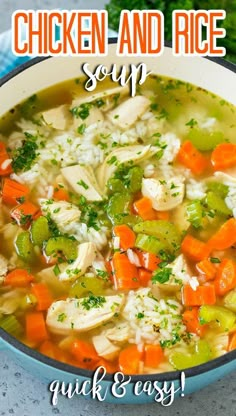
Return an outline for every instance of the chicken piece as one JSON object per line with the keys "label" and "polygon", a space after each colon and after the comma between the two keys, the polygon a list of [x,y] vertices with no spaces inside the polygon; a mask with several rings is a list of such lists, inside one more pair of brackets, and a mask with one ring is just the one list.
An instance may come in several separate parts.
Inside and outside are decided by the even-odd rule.
{"label": "chicken piece", "polygon": [[177,178],[166,181],[159,181],[158,179],[150,178],[143,178],[142,183],[142,194],[151,200],[153,208],[158,211],[163,211],[170,210],[180,205],[183,201],[185,191],[185,187],[184,183]]}
{"label": "chicken piece", "polygon": [[103,112],[107,111],[114,106],[114,105],[118,99],[123,97],[128,94],[130,88],[126,85],[123,87],[120,86],[108,89],[106,91],[95,93],[89,94],[86,91],[86,95],[80,94],[80,96],[74,100],[73,100],[72,104],[72,108],[75,107],[82,105],[80,104],[89,103],[94,103],[96,106],[96,102],[101,100],[105,103],[100,107]]}
{"label": "chicken piece", "polygon": [[70,119],[70,115],[69,110],[67,105],[61,105],[61,106],[54,108],[48,110],[43,112],[42,115],[46,123],[55,129],[60,130],[65,130],[68,122]]}
{"label": "chicken piece", "polygon": [[135,97],[127,99],[114,109],[108,112],[107,115],[108,119],[116,126],[124,130],[130,128],[144,113],[150,105],[150,100],[143,96],[135,96]]}
{"label": "chicken piece", "polygon": [[101,192],[97,183],[97,181],[92,168],[88,166],[85,168],[79,165],[75,165],[73,166],[69,166],[61,169],[61,173],[63,177],[77,194],[82,195],[89,201],[101,201],[102,199]]}
{"label": "chicken piece", "polygon": [[114,314],[119,312],[124,302],[124,295],[120,294],[121,295],[108,296],[104,297],[100,296],[96,297],[92,296],[80,299],[70,298],[65,301],[55,301],[50,307],[47,314],[46,322],[48,327],[51,332],[59,334],[67,334],[74,331],[77,332],[82,332],[90,330],[99,326],[113,318]]}
{"label": "chicken piece", "polygon": [[102,190],[106,191],[106,185],[108,180],[114,173],[119,165],[131,161],[131,160],[135,162],[138,161],[140,162],[142,160],[152,156],[157,151],[149,145],[148,146],[136,145],[132,145],[134,146],[129,146],[113,150],[106,158],[101,166],[99,166],[96,173],[97,178],[99,186]]}
{"label": "chicken piece", "polygon": [[96,247],[95,243],[91,242],[87,242],[85,243],[81,243],[78,247],[78,255],[75,261],[68,266],[63,272],[59,274],[59,277],[60,281],[73,281],[84,274],[88,268],[89,267],[90,267],[95,259],[97,254]]}
{"label": "chicken piece", "polygon": [[106,336],[110,341],[122,344],[128,340],[130,336],[130,330],[129,326],[127,322],[118,322],[117,325],[110,328],[106,329],[106,331],[104,332]]}
{"label": "chicken piece", "polygon": [[[66,201],[61,201],[55,202],[49,201],[46,199],[40,199],[40,204],[43,214],[49,213],[51,218],[56,224],[61,232],[67,232],[72,231],[75,221],[79,221],[81,213],[77,206],[73,205],[73,204]],[[71,225],[71,230],[69,229]]]}
{"label": "chicken piece", "polygon": [[116,358],[118,355],[120,351],[120,347],[119,347],[115,345],[103,334],[99,335],[97,335],[92,337],[93,344],[99,356],[100,356],[108,360],[112,360]]}

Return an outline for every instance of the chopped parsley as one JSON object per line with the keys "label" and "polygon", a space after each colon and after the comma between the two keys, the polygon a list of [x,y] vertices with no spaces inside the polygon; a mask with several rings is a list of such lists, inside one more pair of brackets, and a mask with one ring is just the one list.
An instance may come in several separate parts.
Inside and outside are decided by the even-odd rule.
{"label": "chopped parsley", "polygon": [[85,131],[86,127],[86,124],[82,123],[84,124],[82,124],[77,128],[77,132],[81,135],[83,135]]}
{"label": "chopped parsley", "polygon": [[198,123],[194,118],[190,118],[192,119],[184,125],[188,126],[191,127],[191,128],[197,125]]}
{"label": "chopped parsley", "polygon": [[159,270],[153,275],[152,280],[153,283],[157,283],[158,282],[162,284],[168,282],[172,273],[172,269],[167,267],[160,270]]}
{"label": "chopped parsley", "polygon": [[89,310],[92,308],[99,308],[103,306],[103,305],[106,301],[105,297],[101,296],[97,296],[91,295],[87,298],[84,298],[81,304],[84,309]]}
{"label": "chopped parsley", "polygon": [[136,318],[139,319],[145,318],[143,317],[145,316],[144,313],[140,312],[136,314]]}
{"label": "chopped parsley", "polygon": [[90,109],[92,105],[91,103],[83,103],[79,106],[73,107],[70,111],[72,115],[76,118],[82,118],[80,119],[84,120],[88,117],[90,113]]}
{"label": "chopped parsley", "polygon": [[96,272],[98,276],[105,280],[109,279],[108,278],[108,272],[98,269],[96,269]]}
{"label": "chopped parsley", "polygon": [[36,142],[38,136],[34,136],[26,132],[24,133],[26,138],[22,143],[22,146],[17,148],[13,151],[12,158],[12,167],[14,171],[14,172],[25,171],[29,171],[34,161],[37,157],[38,156],[37,152],[38,146]]}
{"label": "chopped parsley", "polygon": [[222,262],[221,261],[219,258],[215,257],[211,257],[210,260],[211,264],[212,263],[218,264]]}
{"label": "chopped parsley", "polygon": [[63,322],[67,317],[68,316],[64,313],[62,313],[58,315],[57,321],[59,322]]}
{"label": "chopped parsley", "polygon": [[107,164],[111,165],[116,163],[117,161],[117,157],[116,156],[112,156],[111,159],[110,158],[107,162]]}
{"label": "chopped parsley", "polygon": [[105,105],[105,101],[104,100],[100,98],[101,99],[97,99],[94,103],[94,105],[98,108],[99,108]]}
{"label": "chopped parsley", "polygon": [[20,225],[27,225],[32,219],[32,215],[30,214],[23,214],[22,212],[20,219]]}
{"label": "chopped parsley", "polygon": [[56,277],[57,276],[60,274],[60,269],[58,265],[59,264],[56,264],[53,269],[53,271]]}
{"label": "chopped parsley", "polygon": [[83,187],[85,190],[89,189],[89,186],[82,180],[81,180],[77,182],[78,185]]}

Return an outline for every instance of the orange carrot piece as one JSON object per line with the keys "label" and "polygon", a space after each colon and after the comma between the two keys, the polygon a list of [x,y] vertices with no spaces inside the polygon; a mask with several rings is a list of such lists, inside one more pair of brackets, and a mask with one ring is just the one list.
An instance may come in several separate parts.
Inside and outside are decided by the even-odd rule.
{"label": "orange carrot piece", "polygon": [[212,280],[215,278],[217,269],[213,263],[207,259],[204,259],[195,265],[198,271],[201,275],[200,278],[202,282],[206,282],[207,281]]}
{"label": "orange carrot piece", "polygon": [[27,314],[25,319],[26,321],[26,335],[27,339],[31,342],[39,343],[44,341],[44,340],[48,339],[48,335],[47,331],[44,317],[42,312],[32,312]]}
{"label": "orange carrot piece", "polygon": [[150,271],[155,271],[158,267],[158,265],[161,261],[161,259],[154,254],[152,253],[137,250],[136,252],[138,256],[142,267]]}
{"label": "orange carrot piece", "polygon": [[202,286],[198,286],[195,291],[190,285],[185,285],[183,288],[182,292],[182,296],[183,304],[187,306],[193,306],[210,305],[215,304],[216,300],[215,288],[214,285]]}
{"label": "orange carrot piece", "polygon": [[115,252],[112,261],[113,279],[114,285],[116,290],[125,290],[137,288],[141,285],[140,284],[138,278],[138,271],[136,266],[131,263],[130,262],[126,254],[125,253]]}
{"label": "orange carrot piece", "polygon": [[66,189],[63,188],[59,186],[56,186],[54,189],[53,199],[58,200],[65,201],[69,201],[69,195]]}
{"label": "orange carrot piece", "polygon": [[13,287],[26,287],[34,280],[34,276],[30,274],[27,270],[23,269],[16,269],[8,273],[4,280],[4,285],[9,285]]}
{"label": "orange carrot piece", "polygon": [[177,161],[185,166],[191,170],[194,174],[198,175],[202,174],[207,167],[208,165],[208,161],[193,145],[190,141],[185,141],[182,145],[177,155]]}
{"label": "orange carrot piece", "polygon": [[163,350],[160,345],[156,345],[148,344],[150,345],[145,345],[144,352],[144,366],[147,367],[153,368],[157,368],[162,361],[163,363],[164,357],[164,355]]}
{"label": "orange carrot piece", "polygon": [[209,239],[208,244],[212,249],[219,250],[224,250],[231,247],[236,241],[236,219],[234,218],[230,218],[232,219],[227,220],[213,236]]}
{"label": "orange carrot piece", "polygon": [[[27,201],[22,204],[19,205],[11,211],[11,217],[16,221],[18,225],[27,225],[29,224],[31,220],[35,219],[35,217],[37,214],[39,210],[39,208],[35,205],[32,203],[28,201]],[[24,224],[22,224],[22,218],[24,218]]]}
{"label": "orange carrot piece", "polygon": [[139,351],[137,346],[135,345],[130,345],[122,350],[120,353],[119,358],[119,366],[121,371],[125,374],[133,375],[134,374],[138,374],[139,372],[140,361],[144,360],[143,359],[143,352]]}
{"label": "orange carrot piece", "polygon": [[133,248],[135,244],[136,236],[132,229],[125,224],[121,225],[118,225],[113,228],[113,233],[115,236],[120,238],[120,247],[124,250],[126,250],[130,248]]}
{"label": "orange carrot piece", "polygon": [[63,351],[56,345],[53,342],[49,340],[45,340],[40,346],[39,348],[39,352],[51,358],[65,363],[67,362],[69,357],[68,358],[67,354]]}
{"label": "orange carrot piece", "polygon": [[4,143],[2,142],[0,142],[0,176],[10,175],[8,174],[12,173],[12,167],[10,158],[6,150],[6,147]]}
{"label": "orange carrot piece", "polygon": [[197,307],[193,307],[190,309],[185,310],[182,316],[183,318],[183,323],[184,323],[186,327],[188,332],[197,334],[197,335],[201,337],[204,335],[207,328],[207,325],[205,324],[201,325],[199,319],[199,308]]}
{"label": "orange carrot piece", "polygon": [[222,261],[218,268],[216,277],[214,282],[215,284],[215,290],[217,295],[222,296],[224,295],[232,289],[236,288],[236,264],[230,259],[226,258],[222,260]]}
{"label": "orange carrot piece", "polygon": [[182,242],[181,247],[182,252],[191,259],[195,261],[200,261],[209,256],[210,252],[210,247],[205,243],[195,238],[188,234],[189,235],[186,235]]}
{"label": "orange carrot piece", "polygon": [[72,344],[70,349],[71,353],[81,367],[84,368],[90,369],[94,369],[96,365],[100,358],[97,353],[94,347],[91,343],[81,340],[75,340]]}
{"label": "orange carrot piece", "polygon": [[167,211],[156,211],[156,218],[159,220],[164,220],[168,221],[170,218],[170,213]]}
{"label": "orange carrot piece", "polygon": [[4,179],[4,183],[2,191],[2,199],[4,203],[11,205],[15,205],[18,203],[18,199],[21,198],[25,198],[29,195],[30,191],[28,187],[15,181],[8,178]]}
{"label": "orange carrot piece", "polygon": [[149,198],[145,197],[135,201],[133,205],[134,211],[144,220],[153,220],[157,219],[157,214],[155,210],[153,209],[151,200]]}
{"label": "orange carrot piece", "polygon": [[53,302],[53,298],[52,295],[49,290],[47,285],[44,283],[34,283],[36,284],[32,284],[32,286],[31,290],[33,294],[36,298],[37,300],[37,304],[36,309],[39,311],[44,311],[48,309],[52,303]]}
{"label": "orange carrot piece", "polygon": [[139,268],[138,271],[138,279],[141,286],[146,287],[148,284],[152,277],[152,272],[143,268]]}
{"label": "orange carrot piece", "polygon": [[114,374],[114,373],[119,371],[119,368],[117,363],[111,362],[100,357],[99,361],[96,364],[96,368],[100,367],[100,366],[104,367],[107,373]]}
{"label": "orange carrot piece", "polygon": [[230,167],[236,165],[236,144],[230,143],[221,143],[214,149],[211,155],[211,163],[214,169],[216,170],[229,168]]}
{"label": "orange carrot piece", "polygon": [[230,338],[228,347],[228,351],[232,351],[232,350],[236,349],[236,331]]}

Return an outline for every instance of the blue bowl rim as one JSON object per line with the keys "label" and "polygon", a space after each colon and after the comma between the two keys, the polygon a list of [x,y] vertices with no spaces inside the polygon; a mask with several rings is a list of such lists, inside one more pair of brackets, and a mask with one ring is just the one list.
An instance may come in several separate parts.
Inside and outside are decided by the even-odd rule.
{"label": "blue bowl rim", "polygon": [[[6,343],[11,345],[11,346],[27,356],[43,364],[57,369],[64,372],[77,376],[79,375],[86,378],[91,378],[94,372],[67,364],[58,361],[50,358],[27,346],[0,328],[0,336]],[[224,366],[236,359],[236,349],[206,363],[184,370],[186,378],[194,377],[208,372]],[[160,373],[133,375],[130,382],[134,383],[140,380],[140,381],[144,382],[148,380],[156,382],[157,378],[159,382],[180,380],[181,371],[173,371]],[[45,57],[36,57],[24,63],[11,71],[0,79],[0,87],[26,69],[47,59],[52,58],[49,56]],[[236,65],[221,58],[205,57],[201,59],[207,59],[230,70],[236,74]],[[105,374],[104,381],[113,382],[113,374]],[[109,44],[113,44],[117,43],[117,38],[109,38]],[[171,48],[172,46],[171,42],[165,41],[165,47]]]}

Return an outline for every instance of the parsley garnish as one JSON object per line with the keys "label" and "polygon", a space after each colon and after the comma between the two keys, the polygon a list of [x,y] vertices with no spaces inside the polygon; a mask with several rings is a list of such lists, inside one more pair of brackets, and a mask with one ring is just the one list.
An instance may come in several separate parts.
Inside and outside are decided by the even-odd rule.
{"label": "parsley garnish", "polygon": [[89,189],[89,186],[82,180],[81,180],[77,182],[78,185],[83,187],[85,190]]}
{"label": "parsley garnish", "polygon": [[216,264],[221,263],[221,260],[219,258],[215,257],[211,257],[210,260],[211,263],[215,263]]}
{"label": "parsley garnish", "polygon": [[198,123],[193,117],[190,121],[185,124],[187,126],[191,127],[191,128],[198,124]]}
{"label": "parsley garnish", "polygon": [[91,295],[88,298],[84,298],[81,304],[82,305],[84,309],[89,310],[92,308],[99,308],[103,306],[103,305],[106,301],[105,297],[101,296],[97,296]]}
{"label": "parsley garnish", "polygon": [[84,124],[82,124],[77,128],[77,132],[82,135],[84,134],[86,128],[86,124],[82,123]]}
{"label": "parsley garnish", "polygon": [[63,322],[67,317],[68,316],[64,313],[62,313],[58,315],[57,321],[59,322]]}
{"label": "parsley garnish", "polygon": [[57,276],[60,274],[60,269],[58,265],[59,264],[56,264],[53,269],[53,271],[56,277]]}
{"label": "parsley garnish", "polygon": [[170,280],[169,279],[172,273],[172,269],[167,267],[157,271],[153,276],[152,278],[152,282],[154,283],[158,282],[163,284],[164,283],[165,283]]}
{"label": "parsley garnish", "polygon": [[15,172],[22,171],[26,171],[30,170],[31,167],[38,154],[37,153],[38,146],[36,142],[37,138],[37,137],[25,132],[24,135],[25,133],[26,140],[23,141],[22,146],[18,148],[13,151],[12,160],[12,167],[14,171]]}
{"label": "parsley garnish", "polygon": [[136,318],[139,319],[145,318],[143,317],[146,315],[143,315],[145,314],[140,312],[136,314]]}

